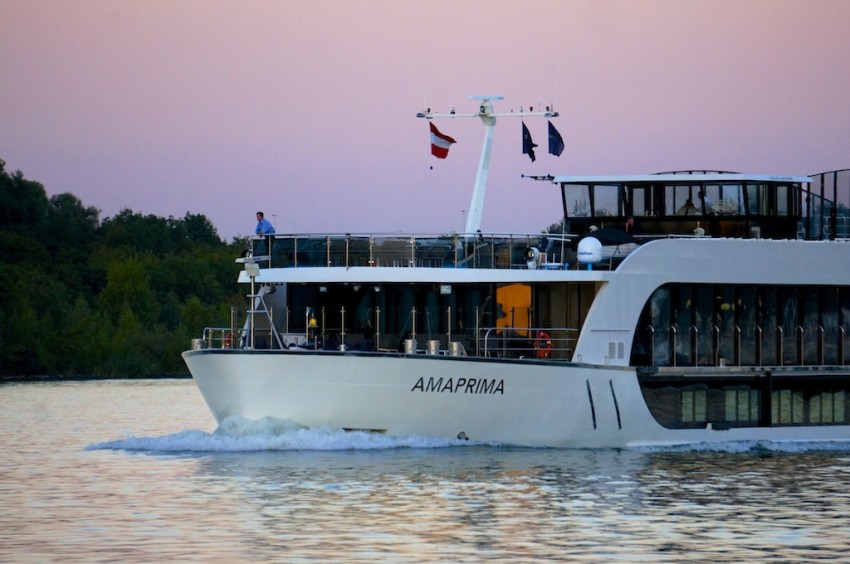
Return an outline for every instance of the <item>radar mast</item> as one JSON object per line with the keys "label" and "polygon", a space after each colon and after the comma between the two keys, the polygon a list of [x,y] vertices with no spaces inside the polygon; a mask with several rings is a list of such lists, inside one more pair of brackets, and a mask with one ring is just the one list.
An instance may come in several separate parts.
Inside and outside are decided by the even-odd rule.
{"label": "radar mast", "polygon": [[418,118],[432,119],[443,118],[479,118],[485,127],[485,131],[482,149],[466,220],[465,233],[470,234],[477,232],[480,228],[487,184],[494,131],[498,117],[531,117],[535,116],[552,117],[559,117],[558,112],[554,111],[551,106],[547,106],[544,111],[533,111],[531,107],[527,112],[521,107],[519,112],[494,112],[492,102],[503,100],[503,96],[471,96],[467,99],[479,101],[479,111],[474,113],[461,113],[455,112],[453,107],[449,113],[431,112],[430,108],[423,112],[416,113]]}

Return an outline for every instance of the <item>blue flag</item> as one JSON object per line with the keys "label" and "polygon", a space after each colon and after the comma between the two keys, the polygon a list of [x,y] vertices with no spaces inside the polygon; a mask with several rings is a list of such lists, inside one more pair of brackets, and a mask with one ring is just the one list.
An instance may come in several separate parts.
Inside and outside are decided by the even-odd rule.
{"label": "blue flag", "polygon": [[549,153],[558,156],[560,156],[565,147],[562,137],[553,124],[549,120],[548,128]]}
{"label": "blue flag", "polygon": [[538,146],[533,143],[530,133],[524,122],[522,122],[523,152],[524,154],[528,154],[532,162],[536,161],[536,157],[534,153],[534,148]]}

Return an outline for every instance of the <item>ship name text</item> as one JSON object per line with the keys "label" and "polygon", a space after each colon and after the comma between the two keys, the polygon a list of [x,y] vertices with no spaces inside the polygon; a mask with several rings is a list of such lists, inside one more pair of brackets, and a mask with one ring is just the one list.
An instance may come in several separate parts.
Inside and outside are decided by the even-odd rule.
{"label": "ship name text", "polygon": [[500,379],[452,378],[438,378],[430,377],[426,380],[424,377],[420,377],[410,391],[449,393],[482,394],[500,394],[504,395],[504,381]]}

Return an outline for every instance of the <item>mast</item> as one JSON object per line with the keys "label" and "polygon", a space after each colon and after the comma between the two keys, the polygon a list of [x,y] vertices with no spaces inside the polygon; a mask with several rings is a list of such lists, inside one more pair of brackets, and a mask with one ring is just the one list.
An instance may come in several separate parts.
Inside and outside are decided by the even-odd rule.
{"label": "mast", "polygon": [[519,112],[494,112],[492,102],[505,99],[501,96],[471,96],[467,99],[480,101],[479,111],[475,113],[456,113],[453,108],[449,113],[434,113],[428,109],[424,112],[417,113],[418,118],[432,119],[439,118],[479,118],[485,127],[483,144],[477,172],[468,211],[465,229],[465,234],[473,234],[480,229],[487,184],[495,125],[498,117],[524,117],[529,116],[558,117],[559,113],[547,106],[545,111],[524,111],[522,107]]}

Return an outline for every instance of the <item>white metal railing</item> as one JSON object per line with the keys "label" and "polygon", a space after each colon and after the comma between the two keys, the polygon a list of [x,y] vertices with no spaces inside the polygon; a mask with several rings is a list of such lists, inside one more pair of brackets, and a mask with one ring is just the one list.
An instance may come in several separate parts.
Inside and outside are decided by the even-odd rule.
{"label": "white metal railing", "polygon": [[547,359],[570,360],[574,351],[579,332],[579,329],[569,328],[535,327],[497,327],[480,329],[483,337],[482,355],[486,357],[532,358]]}
{"label": "white metal railing", "polygon": [[[464,347],[464,342],[470,344],[468,340],[459,335],[453,340],[452,334],[435,335],[425,340],[426,349],[419,348],[419,338],[408,335],[403,348],[377,346],[372,352],[445,354],[455,356],[473,356],[551,360],[571,360],[580,330],[574,328],[552,327],[490,327],[478,329],[475,346]],[[202,338],[193,340],[193,349],[236,349],[251,348],[249,330],[245,328],[237,329],[229,327],[205,327]],[[309,330],[308,337],[300,333],[273,335],[275,329],[271,328],[254,329],[254,343],[261,342],[256,348],[285,348],[290,345],[319,349],[317,333],[323,330],[318,327]],[[281,347],[274,347],[282,339],[285,344]],[[339,350],[347,350],[343,341]]]}
{"label": "white metal railing", "polygon": [[504,234],[479,232],[471,234],[428,235],[372,234],[310,234],[300,235],[278,234],[267,237],[256,236],[251,239],[251,252],[256,256],[269,256],[270,266],[289,267],[309,266],[348,267],[360,266],[381,267],[444,267],[467,268],[529,268],[525,250],[533,247],[540,252],[534,256],[542,257],[540,267],[552,268],[556,266],[563,268],[567,264],[569,236],[558,235],[558,240],[549,240],[555,236],[542,233]]}

